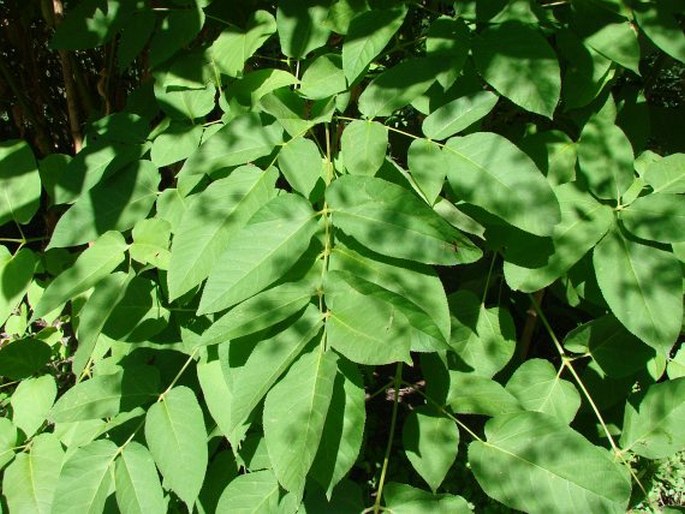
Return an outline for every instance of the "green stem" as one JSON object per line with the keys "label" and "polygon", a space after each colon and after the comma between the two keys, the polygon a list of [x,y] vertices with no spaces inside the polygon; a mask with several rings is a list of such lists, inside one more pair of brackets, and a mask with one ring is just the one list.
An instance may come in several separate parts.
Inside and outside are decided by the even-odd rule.
{"label": "green stem", "polygon": [[365,400],[368,401],[372,400],[374,398],[383,392],[388,388],[394,384],[394,379],[385,384],[380,388],[373,393],[368,396]]}
{"label": "green stem", "polygon": [[163,401],[165,397],[169,392],[176,384],[190,364],[194,359],[199,349],[197,346],[192,352],[184,364],[168,386],[163,393],[162,392],[157,400],[157,402]]}
{"label": "green stem", "polygon": [[541,309],[534,296],[529,294],[531,303],[558,351],[562,360],[562,366],[568,370],[583,393],[601,426],[606,436],[615,455],[627,468],[638,486],[644,494],[648,494],[628,462],[624,458],[623,453],[616,444],[596,404],[572,364],[572,358],[568,356],[553,331],[551,326],[544,313]]}
{"label": "green stem", "polygon": [[399,400],[399,392],[402,381],[402,362],[398,362],[394,379],[394,390],[395,392],[389,434],[382,467],[376,498],[373,508],[374,514],[379,514],[381,511],[381,503],[384,484],[386,477],[390,454],[392,447],[394,433],[396,425]]}
{"label": "green stem", "polygon": [[485,302],[493,270],[497,255],[497,251],[493,252],[493,256],[491,262],[488,272],[485,285],[483,292],[481,304],[485,305]]}
{"label": "green stem", "polygon": [[415,392],[417,393],[430,403],[442,414],[454,422],[463,429],[476,440],[480,441],[485,443],[485,441],[455,416],[447,410],[441,405],[422,391],[419,389],[415,388],[413,384],[407,382],[403,382],[404,385],[411,386],[413,387]]}

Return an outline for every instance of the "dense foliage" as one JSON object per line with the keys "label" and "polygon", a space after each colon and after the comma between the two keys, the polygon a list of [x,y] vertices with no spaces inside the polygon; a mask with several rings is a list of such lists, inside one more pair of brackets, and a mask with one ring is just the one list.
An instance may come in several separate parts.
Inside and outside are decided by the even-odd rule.
{"label": "dense foliage", "polygon": [[419,0],[170,0],[88,0],[15,2],[3,2],[0,62],[4,140],[0,144],[0,376],[0,462],[3,508],[12,513],[187,512],[210,513],[437,512],[622,513],[638,505],[655,511],[683,500],[683,490],[655,494],[651,483],[683,484],[682,452],[685,448],[685,352],[683,341],[683,264],[685,260],[685,43],[681,0]]}

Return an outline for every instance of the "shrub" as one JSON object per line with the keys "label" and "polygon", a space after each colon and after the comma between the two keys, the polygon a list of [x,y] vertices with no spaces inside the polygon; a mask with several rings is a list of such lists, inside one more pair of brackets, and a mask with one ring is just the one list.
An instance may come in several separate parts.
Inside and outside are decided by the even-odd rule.
{"label": "shrub", "polygon": [[685,443],[685,384],[682,349],[685,186],[682,10],[677,1],[494,1],[290,0],[140,2],[77,0],[56,1],[4,6],[2,80],[6,140],[0,143],[1,304],[0,464],[3,497],[10,512],[307,512],[531,512],[622,512],[642,502],[655,510],[683,495],[649,491],[649,462],[681,458]]}

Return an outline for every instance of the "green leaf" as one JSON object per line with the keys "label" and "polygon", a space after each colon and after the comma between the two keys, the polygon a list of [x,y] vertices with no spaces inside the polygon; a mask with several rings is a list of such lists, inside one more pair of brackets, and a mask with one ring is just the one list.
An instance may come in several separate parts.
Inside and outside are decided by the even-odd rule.
{"label": "green leaf", "polygon": [[57,437],[52,434],[41,434],[32,439],[30,453],[20,453],[4,472],[2,487],[8,506],[12,513],[23,514],[48,514],[52,512],[54,497],[64,458],[64,453]]}
{"label": "green leaf", "polygon": [[278,163],[281,171],[293,189],[308,198],[317,184],[322,177],[323,167],[323,159],[315,142],[302,137],[291,140],[284,144],[279,153],[278,158]]}
{"label": "green leaf", "polygon": [[593,250],[593,264],[600,289],[612,312],[627,329],[660,353],[666,355],[674,344],[680,331],[683,314],[682,298],[683,294],[682,274],[679,261],[672,253],[626,239],[619,231],[615,230],[605,236]]}
{"label": "green leaf", "polygon": [[367,0],[334,0],[330,7],[328,16],[325,22],[335,32],[339,34],[347,34],[350,23],[354,17],[361,13],[369,10]]}
{"label": "green leaf", "polygon": [[384,497],[386,508],[395,514],[430,514],[441,512],[455,514],[468,514],[472,511],[466,500],[459,496],[445,494],[435,495],[428,492],[408,485],[390,482],[385,485],[384,492]]}
{"label": "green leaf", "polygon": [[202,28],[205,21],[205,15],[200,3],[193,0],[179,8],[170,10],[165,18],[158,25],[157,29],[150,42],[150,50],[149,54],[150,66],[155,66],[171,57],[180,49],[192,41]]}
{"label": "green leaf", "polygon": [[237,77],[242,75],[245,63],[266,41],[276,30],[276,21],[271,14],[263,10],[257,10],[251,15],[245,31],[239,30],[232,26],[222,32],[212,45],[210,49],[212,64],[218,71],[232,77]]}
{"label": "green leaf", "polygon": [[210,348],[197,365],[196,371],[205,404],[220,431],[224,434],[233,446],[238,447],[244,438],[246,432],[249,427],[249,423],[242,423],[234,422],[231,413],[231,409],[233,398],[233,392],[234,378],[233,374],[226,371],[230,355],[230,344],[224,344],[214,348]]}
{"label": "green leaf", "polygon": [[186,161],[181,172],[193,174],[209,174],[222,168],[244,164],[270,154],[276,146],[282,143],[282,129],[279,123],[275,122],[265,125],[256,113],[249,113],[233,119],[203,143]]}
{"label": "green leaf", "polygon": [[123,372],[118,372],[108,375],[99,375],[85,381],[80,382],[69,389],[61,396],[52,408],[48,417],[51,422],[70,422],[82,420],[113,417],[120,412],[125,412],[150,401],[158,395],[160,387],[160,380],[159,375],[154,368],[139,365],[130,367]]}
{"label": "green leaf", "polygon": [[620,442],[622,449],[633,452],[649,459],[663,459],[671,456],[685,447],[685,378],[678,378],[649,386],[644,397],[634,402],[630,398],[626,404],[623,427]]}
{"label": "green leaf", "polygon": [[13,459],[15,455],[14,451],[18,443],[18,436],[17,429],[9,419],[4,417],[0,417],[0,470],[9,462]]}
{"label": "green leaf", "polygon": [[443,481],[456,458],[459,444],[459,431],[454,421],[440,415],[430,408],[425,406],[420,406],[409,413],[405,420],[402,435],[403,446],[406,455],[414,468],[428,484],[434,493]]}
{"label": "green leaf", "polygon": [[[448,342],[449,330],[443,331],[430,314],[426,313],[426,307],[418,304],[416,298],[408,299],[387,288],[361,278],[354,273],[355,272],[335,271],[333,276],[335,280],[342,281],[353,288],[357,293],[386,305],[385,309],[390,308],[390,317],[388,325],[395,323],[398,334],[409,339],[411,350],[422,352],[449,349]],[[382,332],[378,332],[379,337],[383,337]],[[397,319],[393,316],[398,313]],[[389,330],[389,326],[385,329]]]}
{"label": "green leaf", "polygon": [[517,228],[541,236],[551,235],[555,226],[560,220],[560,207],[552,189],[530,158],[505,138],[493,133],[476,133],[463,137],[449,139],[444,149],[449,162],[447,177],[450,184],[462,200],[474,204],[499,217]]}
{"label": "green leaf", "polygon": [[168,270],[170,261],[169,241],[171,236],[171,223],[164,219],[155,217],[142,220],[135,225],[132,231],[133,243],[129,250],[132,259],[143,264],[149,264],[162,270]]}
{"label": "green leaf", "polygon": [[154,30],[156,22],[156,18],[155,13],[151,10],[141,10],[133,13],[127,18],[121,31],[117,51],[117,63],[120,70],[125,70],[140,53],[144,48]]}
{"label": "green leaf", "polygon": [[368,118],[383,117],[389,116],[401,108],[409,104],[416,98],[422,94],[432,85],[436,78],[436,73],[441,68],[437,65],[441,60],[425,58],[416,58],[405,60],[383,72],[370,83],[360,96],[358,102],[359,111]]}
{"label": "green leaf", "polygon": [[490,113],[499,99],[498,96],[488,91],[480,91],[451,101],[441,106],[424,119],[422,126],[422,130],[426,137],[436,140],[443,140],[455,134],[464,130]]}
{"label": "green leaf", "polygon": [[316,455],[330,403],[333,395],[334,383],[337,371],[337,355],[331,351],[324,352],[318,349],[299,358],[283,378],[267,394],[264,406],[263,420],[265,439],[270,460],[279,483],[287,490],[301,497],[303,492],[307,475]]}
{"label": "green leaf", "polygon": [[496,307],[486,308],[473,293],[466,291],[459,291],[448,298],[452,315],[452,335],[450,343],[453,350],[474,373],[489,378],[493,376],[505,366],[513,356],[516,344],[516,329],[511,315],[505,307]]}
{"label": "green leaf", "polygon": [[315,100],[328,98],[344,91],[347,89],[347,82],[342,67],[342,62],[340,54],[325,54],[315,59],[302,76],[299,92],[307,98]]}
{"label": "green leaf", "polygon": [[670,155],[648,164],[643,176],[645,182],[653,188],[654,193],[685,193],[685,154],[680,153]]}
{"label": "green leaf", "polygon": [[94,48],[103,44],[115,34],[126,11],[126,4],[121,4],[114,2],[109,2],[105,4],[107,8],[102,8],[102,4],[95,1],[85,1],[68,10],[64,21],[60,24],[50,42],[50,47],[57,49],[67,49],[71,50],[78,49]]}
{"label": "green leaf", "polygon": [[363,12],[352,19],[342,48],[342,63],[345,76],[349,84],[354,83],[363,74],[367,67],[381,52],[385,48],[402,24],[408,10],[404,6],[391,9],[382,9]]}
{"label": "green leaf", "polygon": [[36,256],[30,249],[26,248],[21,249],[12,256],[5,246],[1,246],[0,251],[0,325],[5,323],[7,319],[23,299],[32,281],[36,264]]}
{"label": "green leaf", "polygon": [[555,226],[551,235],[553,252],[540,267],[527,267],[527,263],[534,264],[545,252],[547,240],[537,240],[523,242],[516,252],[517,259],[514,263],[505,255],[504,273],[508,284],[512,289],[528,292],[534,292],[544,288],[569,271],[607,232],[614,223],[613,211],[609,206],[599,203],[589,194],[579,189],[575,183],[566,183],[554,189],[561,208],[561,222]]}
{"label": "green leaf", "polygon": [[280,491],[278,483],[272,471],[264,470],[241,475],[231,481],[223,492],[217,505],[216,514],[279,514],[279,495]]}
{"label": "green leaf", "polygon": [[25,141],[17,140],[7,140],[0,143],[0,226],[11,220],[21,224],[27,224],[36,212],[39,206],[41,190],[41,182],[37,164],[30,146]]}
{"label": "green leaf", "polygon": [[477,68],[486,81],[500,93],[525,110],[551,118],[560,99],[561,83],[559,64],[553,49],[539,31],[532,27],[517,21],[510,21],[490,27],[481,32],[474,42],[473,53]]}
{"label": "green leaf", "polygon": [[198,496],[204,479],[208,462],[207,437],[202,411],[192,390],[184,386],[177,386],[172,389],[148,410],[145,422],[145,437],[150,451],[164,478],[165,485],[177,494],[190,510]]}
{"label": "green leaf", "polygon": [[134,275],[121,272],[115,272],[106,277],[97,284],[89,298],[79,312],[79,321],[76,333],[78,344],[72,363],[72,373],[79,377],[87,365],[95,348],[99,337],[109,317],[124,296],[128,285]]}
{"label": "green leaf", "polygon": [[376,256],[369,258],[339,243],[334,247],[329,260],[329,271],[343,271],[356,277],[358,282],[369,282],[377,286],[376,290],[368,288],[370,293],[390,303],[404,314],[415,329],[411,335],[411,349],[417,351],[433,350],[433,347],[420,348],[421,334],[443,341],[449,341],[451,326],[449,308],[443,285],[434,270],[430,267],[416,263],[398,262]]}
{"label": "green leaf", "polygon": [[581,402],[580,396],[574,385],[569,381],[561,379],[560,375],[563,368],[557,371],[551,363],[543,359],[532,359],[523,363],[514,373],[507,383],[506,390],[518,399],[519,403],[525,410],[542,412],[553,416],[564,423],[570,424],[579,409]]}
{"label": "green leaf", "polygon": [[366,416],[365,407],[365,394],[362,376],[357,366],[342,358],[338,362],[338,372],[335,378],[333,389],[333,393],[326,417],[318,450],[311,468],[311,477],[325,489],[328,497],[339,490],[336,486],[348,473],[357,460],[362,443]]}
{"label": "green leaf", "polygon": [[404,315],[391,304],[380,297],[368,294],[352,281],[347,274],[331,270],[326,276],[325,291],[326,304],[329,310],[329,315],[326,322],[327,340],[332,347],[354,362],[364,364],[386,364],[398,361],[411,362],[410,351],[409,323]]}
{"label": "green leaf", "polygon": [[231,88],[226,91],[227,98],[230,104],[236,103],[243,107],[254,107],[266,95],[277,89],[296,84],[299,82],[297,78],[287,71],[276,69],[262,69],[248,73],[241,79],[233,83]]}
{"label": "green leaf", "polygon": [[343,163],[349,174],[373,176],[381,167],[385,160],[388,144],[388,129],[381,123],[370,121],[355,120],[345,127],[340,141]]}
{"label": "green leaf", "polygon": [[667,370],[668,378],[673,379],[685,377],[685,350],[682,346],[676,353],[673,358],[668,361]]}
{"label": "green leaf", "polygon": [[167,507],[153,458],[147,448],[133,440],[127,444],[116,461],[114,476],[115,480],[117,504],[121,512],[136,514],[163,514],[167,512]]}
{"label": "green leaf", "polygon": [[268,328],[288,318],[304,308],[316,292],[314,286],[305,282],[301,281],[294,283],[285,283],[262,292],[240,303],[212,324],[210,328],[203,333],[200,344],[205,345],[213,345],[249,335]]}
{"label": "green leaf", "polygon": [[636,32],[631,24],[627,21],[620,23],[612,23],[605,25],[598,31],[592,34],[584,40],[586,44],[607,58],[639,75],[640,49]]}
{"label": "green leaf", "polygon": [[585,45],[577,35],[569,29],[561,29],[556,34],[556,46],[561,57],[571,65],[566,67],[562,81],[562,95],[565,111],[584,107],[594,100],[614,77],[616,68],[612,61]]}
{"label": "green leaf", "polygon": [[143,147],[139,145],[127,144],[100,139],[87,145],[77,154],[69,162],[56,179],[54,187],[54,200],[56,204],[72,203],[82,195],[86,194],[91,188],[102,181],[104,177],[110,176],[127,165],[138,160],[142,156]]}
{"label": "green leaf", "polygon": [[275,335],[256,344],[242,366],[238,368],[233,376],[232,393],[232,399],[230,408],[231,422],[228,433],[230,437],[249,417],[271,388],[321,330],[323,325],[320,314],[315,307],[309,306],[300,318],[291,325]]}
{"label": "green leaf", "polygon": [[576,145],[572,139],[562,131],[556,130],[548,130],[526,135],[521,141],[519,146],[533,159],[538,167],[546,176],[551,185],[556,186],[575,180],[575,167],[577,159]]}
{"label": "green leaf", "polygon": [[685,241],[685,199],[682,195],[674,194],[657,193],[638,198],[620,212],[620,218],[627,230],[639,238],[667,243]]}
{"label": "green leaf", "polygon": [[538,412],[523,412],[497,416],[486,423],[485,430],[487,441],[473,441],[469,447],[469,461],[477,480],[487,495],[512,508],[533,514],[555,512],[597,512],[621,514],[626,511],[631,491],[631,484],[626,470],[614,460],[607,450],[593,445],[582,436],[555,418]]}
{"label": "green leaf", "polygon": [[479,375],[453,371],[450,375],[450,382],[447,402],[454,412],[465,414],[479,414],[491,416],[523,410],[516,398],[497,382],[489,378]]}
{"label": "green leaf", "polygon": [[441,16],[432,22],[426,36],[426,54],[431,57],[439,57],[449,61],[450,65],[445,71],[440,73],[437,77],[438,82],[447,90],[458,77],[468,58],[471,41],[471,33],[466,23],[462,17],[455,19],[448,16]]}
{"label": "green leaf", "polygon": [[322,2],[315,0],[281,0],[278,4],[276,20],[282,53],[289,57],[299,59],[303,58],[312,51],[326,44],[331,31],[324,23],[328,14],[327,2]]}
{"label": "green leaf", "polygon": [[140,220],[146,217],[156,200],[160,177],[157,168],[149,161],[143,160],[128,166],[118,172],[113,176],[92,188],[87,194],[82,196],[59,220],[52,235],[48,248],[75,246],[94,240],[100,235],[109,230],[124,231],[131,228]]}
{"label": "green leaf", "polygon": [[275,196],[275,184],[278,172],[273,168],[269,168],[265,173],[255,166],[249,165],[236,169],[227,177],[212,183],[203,192],[192,196],[192,202],[174,235],[168,274],[169,298],[174,300],[193,288],[208,276],[220,257],[230,240],[265,203]]}
{"label": "green leaf", "polygon": [[279,278],[292,267],[307,249],[313,236],[317,230],[316,214],[306,200],[294,194],[284,194],[269,201],[251,218],[249,222],[230,238],[224,250],[209,276],[198,309],[198,313],[215,312],[232,306],[254,295]]}
{"label": "green leaf", "polygon": [[215,98],[216,92],[213,85],[207,85],[199,89],[173,88],[168,89],[160,84],[161,81],[157,80],[154,86],[154,94],[159,105],[164,112],[171,118],[185,123],[192,122],[209,114],[215,107]]}
{"label": "green leaf", "polygon": [[623,131],[611,121],[605,120],[602,111],[591,118],[589,122],[584,127],[577,145],[579,171],[587,182],[591,191],[600,198],[618,200],[623,193],[629,188],[634,179],[633,164],[634,157],[631,144]]}
{"label": "green leaf", "polygon": [[194,125],[187,123],[171,122],[170,126],[155,139],[152,145],[150,157],[153,164],[159,168],[175,163],[186,158],[194,152],[199,146],[203,132],[203,125]]}
{"label": "green leaf", "polygon": [[107,498],[111,492],[113,477],[113,463],[118,454],[119,449],[116,444],[109,440],[97,440],[75,450],[68,458],[62,467],[55,493],[52,514],[68,514],[77,512],[91,514],[99,514],[103,512]]}
{"label": "green leaf", "polygon": [[378,178],[357,176],[343,176],[335,181],[326,191],[326,199],[333,212],[333,224],[344,232],[372,250],[388,256],[432,264],[452,264],[473,262],[481,256],[480,250],[464,236],[446,222],[423,202],[404,188]]}
{"label": "green leaf", "polygon": [[444,184],[446,175],[448,162],[440,146],[433,142],[426,139],[416,139],[409,146],[407,157],[407,162],[410,173],[422,192],[425,196],[428,203],[432,205],[436,202]]}
{"label": "green leaf", "polygon": [[260,101],[260,107],[265,111],[277,119],[279,123],[291,137],[295,138],[303,135],[317,124],[331,121],[335,106],[335,100],[331,98],[312,102],[308,101],[298,94],[288,88],[280,88],[264,96]]}
{"label": "green leaf", "polygon": [[40,377],[22,380],[12,395],[10,402],[13,410],[12,420],[15,425],[22,430],[27,438],[32,437],[44,423],[57,395],[57,386],[53,377],[49,375],[44,375]]}
{"label": "green leaf", "polygon": [[[673,9],[668,7],[668,3],[664,2],[655,3],[649,2],[641,2],[631,6],[631,10],[640,29],[655,45],[672,57],[682,62],[685,62],[685,39],[677,17],[680,12],[680,8]],[[677,4],[678,3],[674,3],[674,8]]]}
{"label": "green leaf", "polygon": [[52,281],[45,290],[34,310],[31,321],[38,319],[51,312],[79,294],[89,289],[112,272],[124,259],[124,255],[127,245],[122,235],[118,232],[110,231],[102,235],[87,249],[81,253],[73,265],[68,268]]}
{"label": "green leaf", "polygon": [[564,347],[573,352],[584,354],[589,353],[600,368],[609,376],[618,378],[627,377],[644,368],[649,360],[655,355],[655,351],[632,334],[610,313],[582,325],[570,332],[563,341]]}
{"label": "green leaf", "polygon": [[120,342],[139,343],[146,341],[166,328],[169,323],[169,311],[162,306],[162,301],[159,295],[159,284],[144,276],[136,276],[128,283],[123,297],[110,314],[102,330],[103,334]]}
{"label": "green leaf", "polygon": [[50,361],[52,352],[50,346],[44,342],[34,338],[24,338],[4,344],[0,350],[0,375],[13,380],[18,380],[26,378],[37,372]]}

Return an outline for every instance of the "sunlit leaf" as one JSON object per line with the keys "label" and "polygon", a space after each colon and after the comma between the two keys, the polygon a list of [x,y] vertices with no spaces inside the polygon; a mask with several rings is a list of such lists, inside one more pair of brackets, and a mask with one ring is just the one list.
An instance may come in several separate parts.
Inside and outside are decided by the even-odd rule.
{"label": "sunlit leaf", "polygon": [[124,252],[127,246],[123,237],[119,232],[110,231],[102,235],[87,249],[82,253],[71,267],[67,269],[51,282],[48,286],[34,309],[32,320],[38,319],[54,310],[75,296],[87,290],[112,272],[124,259]]}
{"label": "sunlit leaf", "polygon": [[112,491],[111,487],[113,483],[113,465],[118,453],[119,449],[113,441],[103,439],[95,441],[75,450],[67,459],[62,468],[54,495],[54,501],[51,512],[57,514],[78,512],[92,514],[97,514],[103,512],[106,500]]}
{"label": "sunlit leaf", "polygon": [[279,485],[272,471],[265,470],[242,475],[231,481],[222,494],[219,500],[216,511],[217,514],[279,514]]}
{"label": "sunlit leaf", "polygon": [[334,383],[337,370],[337,355],[332,351],[323,352],[318,349],[310,353],[303,355],[290,369],[283,379],[276,384],[266,397],[263,418],[265,438],[268,451],[278,481],[286,489],[299,496],[303,492],[307,474],[314,460],[322,434],[327,413],[333,394]]}
{"label": "sunlit leaf", "polygon": [[206,441],[206,431],[202,411],[192,390],[184,386],[176,386],[148,410],[145,422],[145,438],[151,453],[164,478],[165,484],[172,490],[191,508],[198,496],[204,479],[208,460],[208,453]]}
{"label": "sunlit leaf", "polygon": [[215,312],[232,306],[259,292],[291,268],[307,249],[313,236],[317,230],[316,214],[309,203],[301,197],[293,194],[284,194],[271,200],[258,210],[245,226],[231,235],[209,277],[205,286],[198,311],[202,313]]}
{"label": "sunlit leaf", "polygon": [[378,122],[355,120],[346,127],[341,138],[341,151],[344,164],[349,173],[356,175],[365,175],[372,176],[379,170],[385,159],[388,142],[388,131],[386,127]]}
{"label": "sunlit leaf", "polygon": [[405,420],[402,435],[403,446],[406,455],[414,468],[435,492],[445,478],[457,455],[459,440],[459,431],[456,424],[451,420],[441,415],[430,408],[422,406],[412,411]]}
{"label": "sunlit leaf", "polygon": [[666,458],[685,448],[685,378],[677,378],[661,383],[652,385],[648,388],[644,397],[635,399],[629,398],[626,407],[624,421],[620,442],[622,448],[651,459],[661,459]]}
{"label": "sunlit leaf", "polygon": [[2,487],[9,507],[13,513],[26,514],[48,514],[53,511],[53,501],[64,458],[64,452],[58,439],[52,434],[41,434],[33,438],[30,452],[19,454],[4,472]]}
{"label": "sunlit leaf", "polygon": [[333,224],[349,235],[373,250],[385,255],[432,264],[453,264],[475,261],[480,255],[480,251],[464,236],[442,219],[420,199],[401,187],[381,179],[372,177],[346,176],[338,179],[327,189],[326,198],[333,211]]}
{"label": "sunlit leaf", "polygon": [[608,233],[595,248],[593,254],[593,263],[599,287],[612,312],[625,327],[639,338],[662,354],[667,354],[675,342],[680,331],[683,314],[682,298],[683,294],[682,275],[679,262],[672,253],[626,239],[619,231],[615,230]]}
{"label": "sunlit leaf", "polygon": [[458,137],[448,140],[444,149],[449,163],[447,175],[448,181],[458,195],[465,201],[474,204],[499,217],[514,226],[536,235],[544,236],[551,235],[554,227],[560,220],[560,208],[553,191],[531,159],[502,136],[491,133],[476,133],[463,137]]}
{"label": "sunlit leaf", "polygon": [[568,424],[573,420],[581,402],[579,393],[572,383],[561,378],[561,370],[557,371],[551,363],[542,359],[532,359],[523,363],[515,372],[507,383],[506,390],[518,399],[523,408],[527,410],[547,413]]}
{"label": "sunlit leaf", "polygon": [[383,50],[400,27],[407,12],[406,8],[399,7],[391,9],[374,10],[360,13],[351,20],[342,49],[342,63],[345,76],[350,84],[356,81],[366,68]]}
{"label": "sunlit leaf", "polygon": [[561,82],[559,65],[554,51],[540,32],[534,28],[517,21],[510,21],[487,28],[475,40],[473,49],[476,66],[487,82],[495,88],[498,92],[526,110],[551,118],[560,99]]}
{"label": "sunlit leaf", "polygon": [[186,212],[174,237],[168,278],[170,297],[174,299],[188,291],[207,277],[221,255],[232,235],[236,233],[263,204],[275,195],[274,185],[277,175],[273,168],[264,172],[253,166],[244,166],[236,170],[228,177],[214,182],[204,191],[194,196],[190,207]]}
{"label": "sunlit leaf", "polygon": [[486,494],[510,507],[530,513],[544,513],[565,511],[588,512],[625,513],[630,496],[631,488],[628,472],[613,459],[607,450],[593,445],[581,435],[553,417],[538,412],[522,412],[497,416],[487,423],[485,429],[487,441],[473,441],[469,447],[469,460],[475,476]]}
{"label": "sunlit leaf", "polygon": [[118,506],[122,512],[137,514],[157,513],[162,514],[167,512],[167,507],[153,458],[149,451],[143,445],[132,441],[126,445],[116,461],[115,472],[116,497]]}

